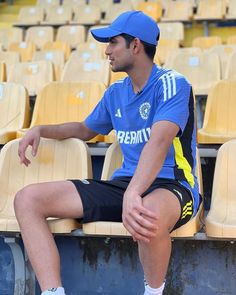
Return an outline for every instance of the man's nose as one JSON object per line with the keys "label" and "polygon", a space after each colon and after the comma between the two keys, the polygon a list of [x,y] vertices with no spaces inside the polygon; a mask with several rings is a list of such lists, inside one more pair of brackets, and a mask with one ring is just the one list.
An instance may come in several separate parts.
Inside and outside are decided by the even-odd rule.
{"label": "man's nose", "polygon": [[105,53],[108,57],[110,53],[110,46],[108,44],[105,51]]}

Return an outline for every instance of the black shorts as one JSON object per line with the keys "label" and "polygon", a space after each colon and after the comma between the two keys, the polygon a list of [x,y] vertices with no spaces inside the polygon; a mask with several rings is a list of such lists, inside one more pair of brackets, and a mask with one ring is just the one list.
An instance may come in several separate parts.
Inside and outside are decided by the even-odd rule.
{"label": "black shorts", "polygon": [[[81,198],[85,215],[79,220],[84,223],[99,221],[105,221],[122,222],[122,208],[123,196],[129,184],[131,177],[120,177],[113,180],[106,181],[89,179],[85,180],[70,180],[75,186]],[[191,192],[177,181],[175,180],[157,178],[142,196],[143,198],[157,188],[164,188],[172,192],[179,200],[181,208],[181,214],[180,218],[173,228],[173,230],[181,226],[189,221],[193,215],[193,200]]]}

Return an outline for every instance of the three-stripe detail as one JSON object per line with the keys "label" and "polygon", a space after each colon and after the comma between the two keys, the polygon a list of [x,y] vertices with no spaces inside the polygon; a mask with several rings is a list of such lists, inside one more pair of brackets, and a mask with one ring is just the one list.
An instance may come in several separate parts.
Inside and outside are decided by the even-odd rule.
{"label": "three-stripe detail", "polygon": [[175,74],[171,72],[169,72],[165,74],[159,78],[162,80],[163,86],[163,98],[164,102],[176,95],[176,83]]}
{"label": "three-stripe detail", "polygon": [[181,219],[183,219],[188,215],[192,215],[193,213],[193,202],[192,200],[188,202],[187,202],[183,208],[182,213]]}

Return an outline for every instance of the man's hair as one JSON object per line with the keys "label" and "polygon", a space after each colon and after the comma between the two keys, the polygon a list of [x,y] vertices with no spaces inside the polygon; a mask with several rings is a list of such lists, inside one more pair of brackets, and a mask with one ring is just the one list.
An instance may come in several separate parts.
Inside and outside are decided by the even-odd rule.
{"label": "man's hair", "polygon": [[[152,44],[145,42],[141,40],[140,41],[143,45],[144,46],[144,50],[148,57],[152,60],[153,60],[156,52],[156,46]],[[119,36],[121,36],[125,39],[127,48],[129,48],[130,44],[130,43],[136,38],[128,34],[123,33]],[[157,39],[157,40],[159,39],[159,35]]]}

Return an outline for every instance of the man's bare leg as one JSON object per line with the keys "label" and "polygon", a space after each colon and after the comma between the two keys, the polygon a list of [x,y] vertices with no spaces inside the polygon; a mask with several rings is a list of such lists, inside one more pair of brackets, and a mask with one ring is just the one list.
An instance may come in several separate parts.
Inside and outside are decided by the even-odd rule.
{"label": "man's bare leg", "polygon": [[168,267],[171,251],[171,244],[170,231],[179,219],[181,207],[180,206],[179,201],[175,195],[169,191],[165,189],[157,189],[151,193],[143,199],[143,203],[145,207],[155,212],[158,218],[159,228],[156,237],[151,239],[149,243],[139,242],[139,254],[142,265],[144,270],[145,278],[148,284],[152,288],[159,288],[162,286],[165,279]]}
{"label": "man's bare leg", "polygon": [[60,259],[57,247],[46,220],[47,217],[78,218],[83,216],[83,209],[80,197],[73,183],[69,181],[60,181],[56,182],[29,185],[17,193],[14,203],[16,216],[19,223],[23,240],[31,263],[34,270],[40,286],[43,291],[53,287],[61,286],[60,267]]}

